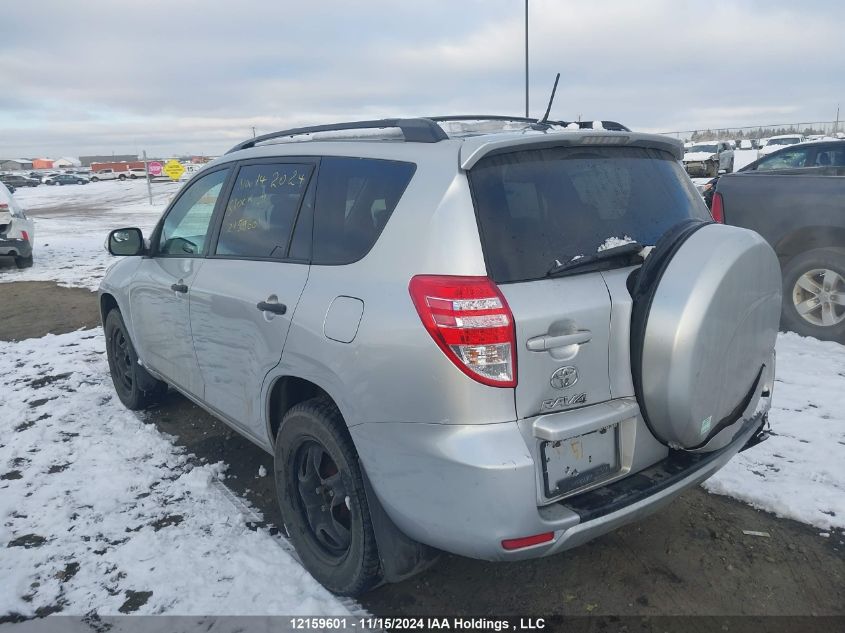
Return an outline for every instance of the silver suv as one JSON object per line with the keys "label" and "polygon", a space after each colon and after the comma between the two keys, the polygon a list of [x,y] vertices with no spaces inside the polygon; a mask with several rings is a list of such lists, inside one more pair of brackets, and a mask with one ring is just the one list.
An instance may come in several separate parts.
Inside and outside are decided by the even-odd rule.
{"label": "silver suv", "polygon": [[275,456],[275,482],[287,532],[308,571],[334,593],[356,595],[380,582],[404,579],[429,565],[441,550],[486,560],[516,560],[557,554],[655,510],[721,468],[735,453],[765,437],[774,373],[774,348],[781,302],[780,270],[773,250],[755,232],[715,223],[680,164],[682,145],[671,138],[635,133],[612,122],[573,124],[490,117],[376,120],[283,131],[243,142],[196,174],[173,200],[148,241],[133,227],[110,233],[109,252],[127,257],[110,268],[100,288],[100,302],[114,387],[127,408],[142,409],[171,386]]}

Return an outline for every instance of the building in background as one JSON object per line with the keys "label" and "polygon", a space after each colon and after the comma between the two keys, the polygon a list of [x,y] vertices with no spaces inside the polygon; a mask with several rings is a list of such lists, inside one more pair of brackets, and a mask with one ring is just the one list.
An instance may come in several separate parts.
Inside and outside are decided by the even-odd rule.
{"label": "building in background", "polygon": [[42,158],[37,158],[32,160],[32,169],[52,169],[54,166],[54,162],[52,159]]}
{"label": "building in background", "polygon": [[33,161],[26,159],[0,159],[0,170],[26,170],[33,169]]}
{"label": "building in background", "polygon": [[91,167],[92,163],[111,163],[134,162],[138,160],[138,155],[116,155],[111,155],[80,156],[79,159],[82,167]]}
{"label": "building in background", "polygon": [[81,167],[81,163],[80,160],[72,157],[62,157],[53,161],[53,168],[64,168]]}

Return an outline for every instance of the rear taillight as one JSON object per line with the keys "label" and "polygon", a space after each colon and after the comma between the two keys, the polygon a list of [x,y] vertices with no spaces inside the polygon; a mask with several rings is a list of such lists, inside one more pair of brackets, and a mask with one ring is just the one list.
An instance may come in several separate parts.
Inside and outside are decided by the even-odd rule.
{"label": "rear taillight", "polygon": [[719,192],[715,192],[712,199],[711,208],[711,214],[714,221],[724,224],[724,209],[722,196]]}
{"label": "rear taillight", "polygon": [[28,242],[30,241],[29,238],[27,231],[21,231],[23,241]]}
{"label": "rear taillight", "polygon": [[468,376],[486,385],[501,387],[516,387],[515,331],[512,315],[505,299],[495,284],[486,277],[438,276],[422,275],[413,277],[409,285],[410,295],[424,325],[434,340],[452,362]]}

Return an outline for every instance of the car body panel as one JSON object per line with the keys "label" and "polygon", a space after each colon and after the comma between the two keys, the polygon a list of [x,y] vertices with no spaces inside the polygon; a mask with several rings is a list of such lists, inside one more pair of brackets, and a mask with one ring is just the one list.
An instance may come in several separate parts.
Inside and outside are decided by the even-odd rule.
{"label": "car body panel", "polygon": [[177,292],[170,288],[174,284],[184,284],[190,288],[199,270],[205,262],[202,258],[182,257],[160,257],[156,258],[144,258],[135,272],[129,294],[128,308],[132,315],[134,339],[137,350],[144,363],[182,390],[199,397],[204,396],[204,387],[193,345],[190,325],[188,293]]}
{"label": "car body panel", "polygon": [[[219,258],[210,258],[205,261],[190,285],[190,330],[204,388],[203,397],[207,403],[241,426],[245,426],[256,436],[265,432],[264,407],[260,397],[262,384],[267,373],[279,363],[289,328],[308,275],[308,265],[270,261],[235,261]],[[258,302],[268,300],[283,303],[287,309],[284,315],[260,311],[257,307]]]}

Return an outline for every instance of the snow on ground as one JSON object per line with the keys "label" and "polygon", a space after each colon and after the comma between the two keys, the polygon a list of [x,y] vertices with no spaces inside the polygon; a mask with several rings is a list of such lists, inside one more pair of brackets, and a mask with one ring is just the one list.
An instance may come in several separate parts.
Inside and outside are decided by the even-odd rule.
{"label": "snow on ground", "polygon": [[178,183],[153,183],[153,205],[149,204],[146,182],[140,181],[105,181],[83,185],[50,186],[44,185],[34,188],[20,188],[13,196],[35,223],[34,264],[32,268],[19,270],[12,265],[0,266],[0,282],[29,281],[57,281],[60,285],[85,287],[95,290],[107,267],[116,260],[105,251],[105,242],[110,229],[137,225],[148,236],[168,202],[180,187]]}
{"label": "snow on ground", "polygon": [[754,448],[738,455],[703,485],[711,492],[732,496],[759,508],[824,529],[835,527],[845,529],[845,415],[841,406],[845,389],[845,346],[801,337],[793,333],[785,333],[778,337],[776,377],[770,421],[774,436]]}
{"label": "snow on ground", "polygon": [[114,394],[105,357],[102,331],[98,329],[11,343],[0,342],[0,373],[6,381],[0,406],[0,614],[30,614],[60,605],[63,614],[116,614],[129,611],[148,614],[347,614],[347,606],[321,587],[281,545],[281,539],[250,523],[250,516],[230,502],[217,484],[227,468],[222,464],[199,464],[140,415],[126,410]]}

